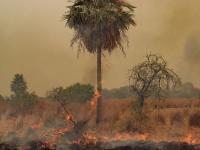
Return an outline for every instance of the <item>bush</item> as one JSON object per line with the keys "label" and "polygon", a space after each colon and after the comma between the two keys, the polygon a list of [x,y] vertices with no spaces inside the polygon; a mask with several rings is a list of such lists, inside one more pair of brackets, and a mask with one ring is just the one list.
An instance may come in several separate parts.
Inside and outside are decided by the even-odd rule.
{"label": "bush", "polygon": [[135,93],[130,92],[130,88],[127,86],[122,87],[113,89],[103,89],[103,98],[110,99],[120,99],[129,98],[135,96]]}
{"label": "bush", "polygon": [[15,97],[20,98],[24,97],[25,95],[26,97],[27,89],[28,89],[27,84],[23,76],[23,74],[15,74],[15,75],[12,81],[10,86],[11,90],[15,95]]}
{"label": "bush", "polygon": [[195,127],[199,127],[200,129],[200,111],[199,111],[197,112],[196,112],[190,115],[189,120],[189,125]]}
{"label": "bush", "polygon": [[10,100],[9,98],[9,102],[12,108],[13,107],[14,110],[15,108],[17,112],[22,112],[26,111],[25,112],[29,110],[35,106],[36,103],[37,105],[38,97],[35,93],[26,93],[22,98],[14,97],[16,96],[11,96]]}
{"label": "bush", "polygon": [[56,100],[60,100],[64,102],[84,102],[91,99],[93,97],[94,93],[94,87],[92,85],[88,84],[82,84],[78,83],[76,84],[75,84],[66,88],[59,87],[54,89],[51,91],[47,93],[47,97]]}
{"label": "bush", "polygon": [[4,98],[0,93],[0,101],[4,100]]}

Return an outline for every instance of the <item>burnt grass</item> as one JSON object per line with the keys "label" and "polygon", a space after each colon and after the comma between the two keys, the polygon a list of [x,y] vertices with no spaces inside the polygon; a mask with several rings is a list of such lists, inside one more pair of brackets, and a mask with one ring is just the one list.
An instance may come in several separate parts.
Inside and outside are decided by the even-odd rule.
{"label": "burnt grass", "polygon": [[126,141],[120,141],[106,142],[102,142],[82,144],[76,144],[57,146],[55,144],[54,148],[52,148],[48,147],[48,145],[41,141],[37,140],[33,141],[30,141],[23,145],[18,145],[14,143],[1,143],[0,146],[0,150],[200,150],[200,145],[191,145],[186,143],[180,142],[162,142],[158,143],[150,142],[146,142]]}

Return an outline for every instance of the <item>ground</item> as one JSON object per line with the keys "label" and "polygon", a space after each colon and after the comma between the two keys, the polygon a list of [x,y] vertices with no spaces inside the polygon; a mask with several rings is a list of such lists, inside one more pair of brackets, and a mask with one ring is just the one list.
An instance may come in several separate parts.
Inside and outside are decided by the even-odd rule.
{"label": "ground", "polygon": [[[84,103],[72,103],[65,106],[72,114],[75,120],[89,120],[84,130],[87,130],[90,137],[99,140],[134,140],[153,141],[157,142],[162,141],[183,141],[192,144],[200,144],[200,100],[196,99],[171,99],[158,101],[150,99],[146,100],[142,115],[136,114],[133,107],[134,101],[131,99],[124,99],[120,100],[103,100],[103,116],[102,121],[97,127],[95,124],[95,109],[94,104],[90,102]],[[44,139],[49,142],[54,142],[66,132],[71,131],[72,125],[65,120],[64,114],[58,102],[53,101],[47,100],[40,100],[35,106],[23,108],[20,106],[17,108],[12,106],[7,102],[1,102],[0,109],[0,134],[1,140],[7,140],[15,136],[20,137]]]}

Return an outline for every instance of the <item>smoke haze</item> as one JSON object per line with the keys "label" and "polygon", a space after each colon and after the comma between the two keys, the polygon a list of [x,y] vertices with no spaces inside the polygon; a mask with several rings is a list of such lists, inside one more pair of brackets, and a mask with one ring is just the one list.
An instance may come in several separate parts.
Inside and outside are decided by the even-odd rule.
{"label": "smoke haze", "polygon": [[[57,86],[67,86],[76,82],[89,83],[95,84],[96,69],[95,66],[96,63],[95,56],[87,53],[81,53],[77,60],[77,51],[76,47],[70,48],[70,40],[73,35],[73,31],[65,28],[62,16],[65,11],[65,6],[69,4],[66,0],[61,0],[57,1],[53,0],[0,0],[0,93],[4,95],[8,95],[10,82],[16,73],[23,73],[30,89],[36,91],[39,95],[44,95],[47,90]],[[124,47],[127,54],[126,58],[121,51],[117,50],[110,56],[105,53],[104,72],[103,76],[104,80],[104,87],[110,88],[122,86],[127,84],[127,72],[130,67],[136,64],[144,59],[144,55],[148,52],[157,53],[163,56],[181,77],[185,81],[193,82],[196,86],[200,87],[200,80],[198,80],[200,72],[199,68],[200,64],[200,33],[199,29],[200,23],[200,15],[199,11],[200,7],[200,0],[194,0],[190,1],[186,0],[167,0],[163,1],[159,0],[129,0],[131,4],[137,7],[135,11],[135,19],[138,25],[134,28],[132,27],[127,33],[129,40],[129,47]]]}

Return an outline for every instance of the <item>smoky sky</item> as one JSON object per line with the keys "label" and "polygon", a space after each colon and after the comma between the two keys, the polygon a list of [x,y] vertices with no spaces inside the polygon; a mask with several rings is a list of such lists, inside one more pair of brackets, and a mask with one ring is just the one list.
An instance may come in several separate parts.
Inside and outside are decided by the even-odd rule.
{"label": "smoky sky", "polygon": [[185,59],[189,65],[194,65],[192,66],[200,65],[200,34],[199,37],[193,36],[188,38],[187,42],[186,40],[185,49]]}
{"label": "smoky sky", "polygon": [[[0,93],[4,95],[10,95],[10,90],[9,85],[15,73],[23,73],[30,91],[35,91],[40,95],[44,95],[46,91],[58,86],[66,86],[78,82],[95,84],[96,70],[96,59],[94,54],[83,53],[77,58],[77,47],[70,47],[70,41],[73,36],[73,30],[66,29],[62,16],[66,10],[66,6],[69,5],[68,0],[0,0]],[[119,87],[128,84],[127,77],[128,69],[143,60],[145,55],[150,52],[160,54],[167,60],[170,67],[179,74],[183,81],[188,82],[193,82],[195,86],[200,87],[200,83],[199,76],[200,72],[199,68],[200,64],[199,58],[200,54],[199,46],[200,32],[199,28],[200,24],[200,15],[199,11],[200,7],[200,0],[194,0],[190,1],[186,0],[129,0],[130,3],[136,6],[135,13],[136,27],[131,27],[127,33],[129,40],[129,47],[125,46],[126,58],[121,51],[117,49],[110,55],[106,54],[103,58],[103,85],[107,88]]]}

